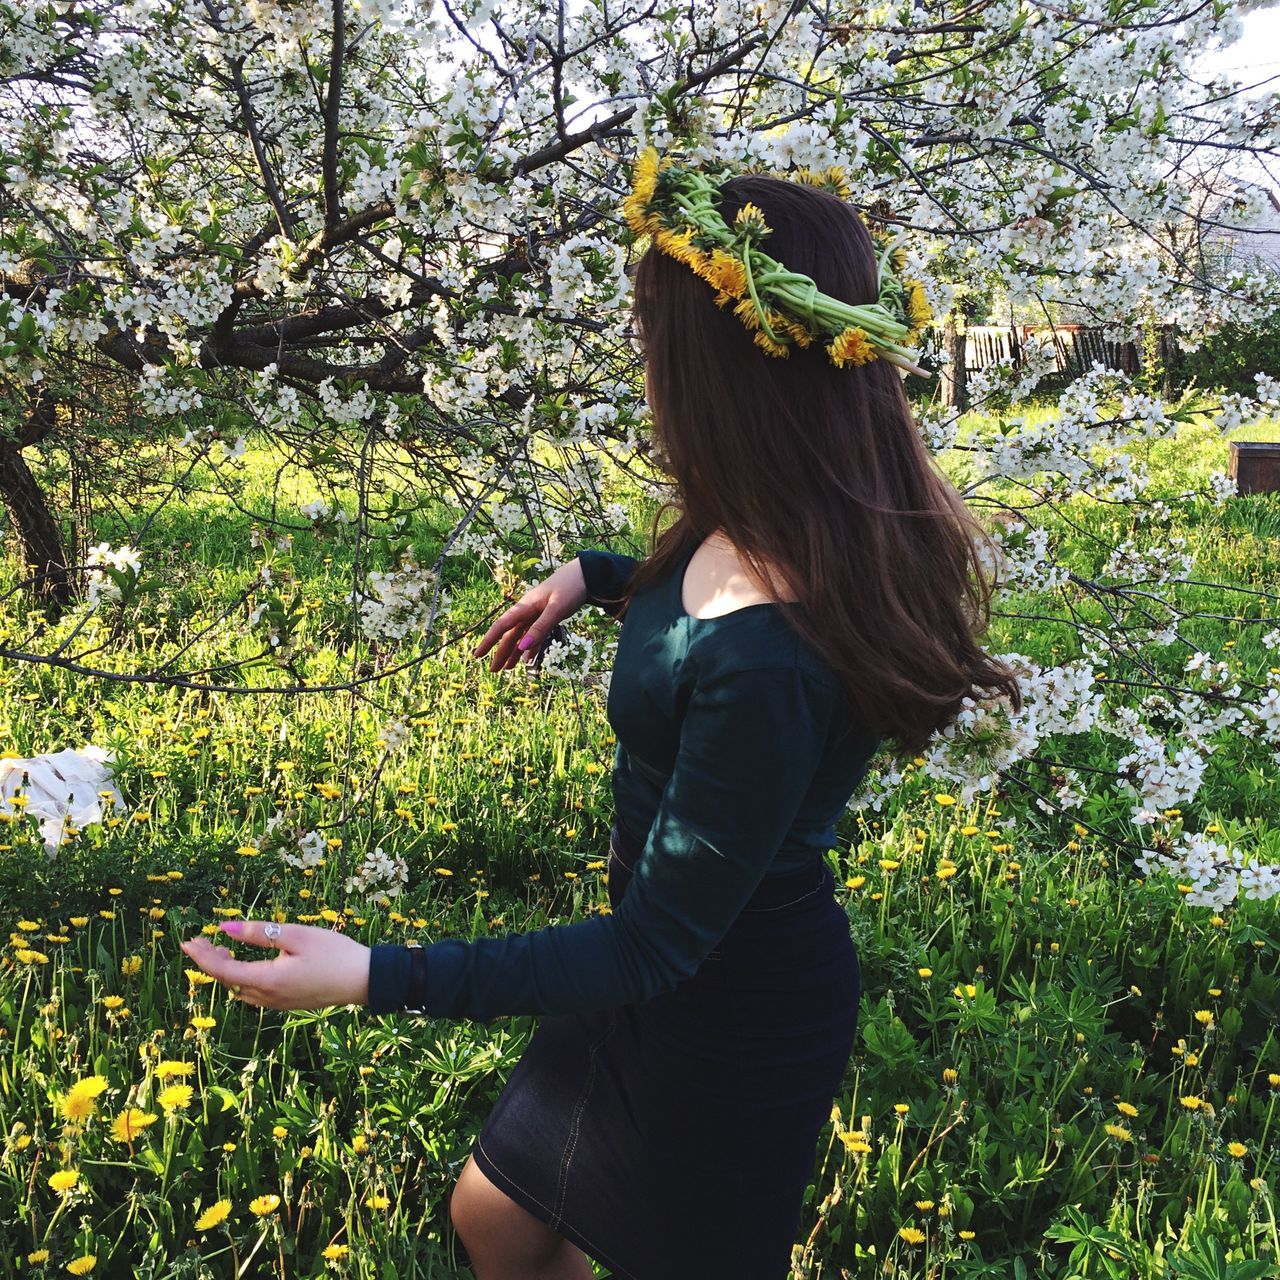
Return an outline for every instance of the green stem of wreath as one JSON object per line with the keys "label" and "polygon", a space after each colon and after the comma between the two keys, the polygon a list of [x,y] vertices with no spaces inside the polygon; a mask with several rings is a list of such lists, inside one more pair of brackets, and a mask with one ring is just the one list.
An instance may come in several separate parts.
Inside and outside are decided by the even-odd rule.
{"label": "green stem of wreath", "polygon": [[778,342],[778,338],[769,325],[764,313],[764,309],[757,294],[752,274],[751,259],[751,250],[748,236],[744,248],[742,258],[748,290],[755,306],[762,328],[771,340]]}

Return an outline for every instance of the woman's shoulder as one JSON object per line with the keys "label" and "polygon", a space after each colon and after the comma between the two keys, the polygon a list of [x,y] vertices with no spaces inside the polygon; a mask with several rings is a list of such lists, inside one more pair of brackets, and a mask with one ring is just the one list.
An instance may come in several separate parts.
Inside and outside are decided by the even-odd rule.
{"label": "woman's shoulder", "polygon": [[793,672],[795,682],[834,694],[842,691],[842,683],[833,665],[785,617],[780,608],[752,608],[743,611],[732,628],[722,628],[698,638],[690,649],[700,681],[716,680],[752,672]]}

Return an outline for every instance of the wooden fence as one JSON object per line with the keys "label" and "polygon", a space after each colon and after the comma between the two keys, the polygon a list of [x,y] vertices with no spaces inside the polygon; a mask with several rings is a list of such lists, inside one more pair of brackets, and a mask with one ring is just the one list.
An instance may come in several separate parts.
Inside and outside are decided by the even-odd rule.
{"label": "wooden fence", "polygon": [[[1060,324],[1052,327],[1045,325],[999,326],[969,326],[966,331],[965,369],[981,369],[998,361],[1021,363],[1021,347],[1028,337],[1052,338],[1059,372],[1079,372],[1099,361],[1107,367],[1135,374],[1140,368],[1139,346],[1133,342],[1118,343],[1104,340],[1102,327],[1071,324]],[[1172,346],[1171,326],[1163,326],[1160,332],[1159,358],[1162,362]]]}

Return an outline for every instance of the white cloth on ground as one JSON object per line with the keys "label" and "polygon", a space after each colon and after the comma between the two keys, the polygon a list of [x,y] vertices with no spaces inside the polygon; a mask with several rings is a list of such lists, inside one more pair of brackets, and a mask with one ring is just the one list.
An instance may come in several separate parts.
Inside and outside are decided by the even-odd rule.
{"label": "white cloth on ground", "polygon": [[[15,813],[22,809],[28,816],[40,818],[40,829],[48,853],[52,855],[62,842],[67,823],[78,829],[104,818],[104,804],[109,803],[112,808],[126,806],[123,797],[114,782],[110,766],[115,754],[99,746],[87,744],[78,750],[70,748],[29,758],[11,757],[0,759],[0,812]],[[13,805],[11,797],[21,790],[26,796],[26,806]],[[110,792],[106,798],[100,792]]]}

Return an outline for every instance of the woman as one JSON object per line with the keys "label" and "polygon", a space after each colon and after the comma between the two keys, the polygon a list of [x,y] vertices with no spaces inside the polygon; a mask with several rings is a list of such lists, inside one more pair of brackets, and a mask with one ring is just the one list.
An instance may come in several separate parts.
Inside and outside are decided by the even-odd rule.
{"label": "woman", "polygon": [[[982,689],[1018,696],[1013,673],[978,648],[990,592],[973,537],[982,531],[922,447],[897,370],[885,359],[836,365],[817,343],[800,345],[783,359],[678,256],[652,244],[636,267],[634,314],[647,353],[646,384],[659,460],[676,483],[678,517],[645,561],[584,549],[494,621],[475,651],[496,672],[533,656],[556,624],[590,601],[623,620],[607,705],[617,739],[608,888],[612,913],[507,937],[441,940],[424,949],[362,944],[321,929],[247,921],[233,937],[280,950],[269,964],[237,962],[203,938],[184,944],[192,958],[251,1002],[284,1009],[354,1003],[484,1020],[506,1013],[541,1013],[538,1029],[480,1132],[451,1196],[450,1215],[479,1280],[588,1280],[592,1257],[624,1280],[784,1280],[818,1143],[853,1048],[861,986],[857,952],[824,855],[835,843],[834,825],[883,742],[914,753]],[[835,299],[873,303],[884,289],[870,235],[850,205],[819,187],[760,176],[736,176],[718,187],[725,224],[748,204],[764,214],[770,255]]]}

